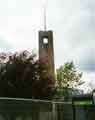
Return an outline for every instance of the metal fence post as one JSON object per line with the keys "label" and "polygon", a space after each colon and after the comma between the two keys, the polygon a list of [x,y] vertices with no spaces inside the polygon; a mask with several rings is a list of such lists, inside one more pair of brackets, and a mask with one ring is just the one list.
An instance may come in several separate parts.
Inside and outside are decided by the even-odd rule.
{"label": "metal fence post", "polygon": [[55,102],[52,102],[52,115],[53,119],[51,120],[57,120],[56,110],[56,106]]}

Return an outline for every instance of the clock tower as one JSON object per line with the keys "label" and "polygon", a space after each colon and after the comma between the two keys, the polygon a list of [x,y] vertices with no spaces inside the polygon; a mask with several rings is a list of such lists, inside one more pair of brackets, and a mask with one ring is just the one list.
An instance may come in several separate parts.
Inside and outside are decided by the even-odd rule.
{"label": "clock tower", "polygon": [[49,73],[54,77],[54,70],[55,72],[54,65],[54,56],[53,41],[53,32],[51,31],[39,31],[39,60],[44,60],[45,59],[47,63],[46,63],[48,66]]}
{"label": "clock tower", "polygon": [[44,30],[43,31],[39,31],[39,60],[43,60],[42,61],[46,60],[46,63],[45,63],[48,67],[48,73],[50,77],[51,75],[54,80],[55,78],[55,74],[54,59],[54,55],[53,40],[53,31],[49,30],[47,30],[46,21],[47,23],[46,19],[47,21],[46,16],[46,2],[44,5],[44,12],[43,19],[44,17],[43,21],[44,21],[43,27],[44,25]]}

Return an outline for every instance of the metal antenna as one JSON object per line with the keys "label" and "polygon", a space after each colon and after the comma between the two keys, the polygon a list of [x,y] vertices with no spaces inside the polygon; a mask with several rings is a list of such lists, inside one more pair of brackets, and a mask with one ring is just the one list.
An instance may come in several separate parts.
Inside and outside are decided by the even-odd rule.
{"label": "metal antenna", "polygon": [[46,32],[47,27],[47,23],[46,12],[46,0],[44,0],[43,9],[44,7],[44,17],[43,15],[44,19],[44,29]]}

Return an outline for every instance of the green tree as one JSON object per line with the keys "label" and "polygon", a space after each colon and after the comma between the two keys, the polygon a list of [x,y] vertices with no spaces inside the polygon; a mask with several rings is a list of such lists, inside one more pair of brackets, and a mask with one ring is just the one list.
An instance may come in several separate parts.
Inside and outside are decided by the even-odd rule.
{"label": "green tree", "polygon": [[79,73],[76,69],[73,62],[68,62],[63,65],[65,66],[61,66],[58,70],[57,68],[57,83],[58,87],[63,88],[63,87],[68,88],[73,88],[77,86],[78,85],[79,85],[83,83],[82,79],[81,81],[82,73]]}
{"label": "green tree", "polygon": [[61,90],[62,93],[63,91],[63,95],[65,91],[65,95],[67,95],[68,97],[68,95],[67,91],[70,90],[75,90],[73,89],[79,85],[83,84],[84,83],[81,79],[82,75],[83,74],[77,71],[73,62],[68,62],[63,65],[65,66],[61,66],[61,67],[57,69],[57,79],[56,83],[57,87],[57,90]]}

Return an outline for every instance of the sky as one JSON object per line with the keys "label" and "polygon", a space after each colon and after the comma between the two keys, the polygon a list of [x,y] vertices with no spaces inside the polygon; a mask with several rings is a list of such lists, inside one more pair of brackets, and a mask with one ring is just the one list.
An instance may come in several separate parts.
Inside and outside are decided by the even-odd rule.
{"label": "sky", "polygon": [[[74,61],[74,62],[76,66],[80,71],[84,72],[84,78],[85,80],[90,82],[90,85],[92,82],[92,87],[95,80],[95,55],[94,57],[95,49],[95,33],[94,35],[95,29],[95,0],[46,0],[47,20],[47,30],[53,30],[54,38],[54,42],[55,62],[55,66],[58,67],[66,62],[70,61]],[[39,30],[43,30],[43,6],[44,0],[0,0],[0,51],[16,51],[26,49],[30,50],[34,48],[37,52],[38,50],[38,32]]]}

